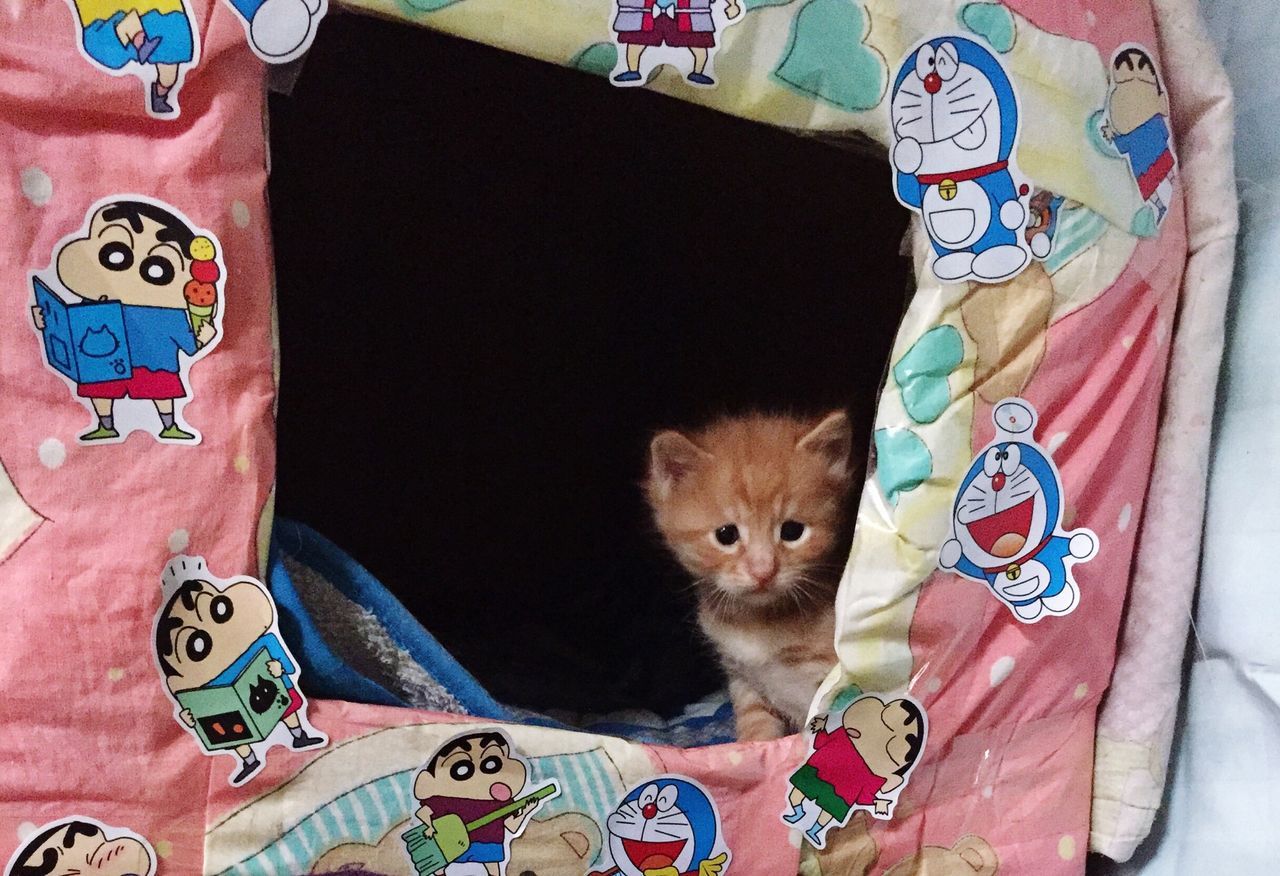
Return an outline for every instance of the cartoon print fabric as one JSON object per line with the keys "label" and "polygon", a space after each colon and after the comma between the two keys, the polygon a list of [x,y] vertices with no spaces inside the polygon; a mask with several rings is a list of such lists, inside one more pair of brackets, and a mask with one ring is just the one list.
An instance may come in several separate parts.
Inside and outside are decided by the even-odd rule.
{"label": "cartoon print fabric", "polygon": [[422,876],[440,876],[453,864],[481,864],[488,876],[505,876],[511,841],[522,834],[538,805],[560,793],[554,781],[528,792],[529,766],[503,731],[495,729],[470,732],[457,736],[440,746],[414,778],[413,794],[419,806],[416,813],[419,823],[401,835],[414,868]]}
{"label": "cartoon print fabric", "polygon": [[150,431],[162,443],[199,444],[200,433],[182,422],[182,408],[189,396],[187,374],[193,362],[209,353],[220,337],[221,319],[218,284],[226,274],[212,233],[200,231],[174,207],[142,196],[120,194],[91,206],[84,227],[58,243],[48,272],[31,275],[34,298],[30,316],[47,366],[70,386],[75,397],[97,418],[95,424],[76,437],[81,444],[121,442],[134,430]]}
{"label": "cartoon print fabric", "polygon": [[[972,38],[949,36],[927,40],[906,57],[894,81],[890,103],[894,189],[899,203],[920,214],[934,250],[930,269],[943,283],[972,279],[989,283],[1007,279],[1026,267],[1032,250],[1022,235],[1027,216],[1026,199],[1030,189],[1013,164],[1019,131],[1019,101],[1011,80],[994,53]],[[1048,255],[1048,238],[1032,237],[1037,257]]]}
{"label": "cartoon print fabric", "polygon": [[243,785],[262,769],[267,749],[279,745],[302,751],[323,747],[328,739],[306,722],[306,702],[297,687],[298,665],[283,642],[277,624],[278,612],[265,586],[248,576],[225,581],[210,574],[202,558],[178,556],[167,565],[162,576],[162,600],[154,625],[154,656],[167,690],[175,704],[175,718],[194,735],[205,755],[234,754],[239,766],[228,776],[231,785]]}
{"label": "cartoon print fabric", "polygon": [[607,851],[611,864],[591,876],[718,876],[728,872],[731,854],[725,845],[719,814],[714,800],[702,786],[688,777],[668,775],[657,778],[631,789],[607,820]]}
{"label": "cartoon print fabric", "polygon": [[156,863],[155,852],[145,838],[127,829],[110,827],[92,818],[81,816],[69,816],[36,828],[13,854],[4,872],[4,876],[78,876],[83,873],[98,876],[154,876]]}
{"label": "cartoon print fabric", "polygon": [[845,701],[848,705],[810,720],[810,755],[790,777],[789,809],[781,814],[782,822],[797,829],[808,823],[803,836],[819,850],[826,846],[826,835],[832,825],[845,826],[854,812],[861,809],[880,819],[890,819],[897,800],[924,748],[927,735],[927,718],[922,706],[909,696],[893,698],[864,693],[855,686],[847,689],[836,702]]}
{"label": "cartoon print fabric", "polygon": [[[77,40],[82,56],[98,69],[115,76],[135,75],[144,84],[144,108],[154,118],[175,119],[180,115],[179,92],[186,74],[200,61],[199,28],[185,0],[68,0],[78,26]],[[327,11],[327,0],[224,0],[242,21],[250,47],[266,63],[286,63],[300,57],[311,45],[318,23]]]}
{"label": "cartoon print fabric", "polygon": [[617,8],[612,27],[619,50],[619,64],[611,79],[616,85],[643,85],[653,70],[666,62],[685,72],[687,81],[698,86],[715,86],[712,70],[718,35],[730,23],[740,19],[742,14],[741,0],[725,0],[722,7],[717,0],[616,0]]}
{"label": "cartoon print fabric", "polygon": [[224,0],[241,19],[251,48],[257,56],[267,63],[286,63],[300,57],[310,47],[319,22],[327,10],[327,0]]}
{"label": "cartoon print fabric", "polygon": [[146,113],[158,118],[175,118],[179,115],[178,97],[183,71],[195,65],[199,56],[198,30],[183,0],[69,0],[79,27],[79,43],[82,54],[91,64],[112,75],[136,75],[144,84]]}
{"label": "cartoon print fabric", "polygon": [[1126,44],[1116,51],[1111,62],[1111,86],[1108,92],[1101,132],[1104,139],[1127,160],[1141,197],[1151,210],[1156,228],[1163,223],[1171,202],[1177,164],[1169,122],[1169,99],[1150,52],[1138,44]]}
{"label": "cartoon print fabric", "polygon": [[1097,537],[1089,529],[1062,530],[1064,498],[1058,471],[1049,457],[1034,441],[1036,410],[1023,399],[1004,399],[993,408],[996,438],[976,457],[958,489],[952,516],[951,538],[940,548],[939,567],[987,584],[1020,622],[1035,623],[1045,616],[1070,614],[1079,604],[1079,592],[1070,568],[1076,563],[1091,560],[1100,548]]}

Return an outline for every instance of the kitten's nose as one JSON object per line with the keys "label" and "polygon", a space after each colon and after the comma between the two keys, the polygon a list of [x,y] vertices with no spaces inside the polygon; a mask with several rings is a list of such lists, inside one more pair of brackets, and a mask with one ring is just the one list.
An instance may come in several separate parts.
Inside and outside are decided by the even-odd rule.
{"label": "kitten's nose", "polygon": [[925,89],[929,94],[935,94],[941,89],[942,79],[936,71],[926,75],[923,81]]}
{"label": "kitten's nose", "polygon": [[992,488],[997,492],[1003,489],[1007,477],[1001,472],[997,472],[991,479]]}
{"label": "kitten's nose", "polygon": [[644,805],[641,810],[643,817],[647,820],[651,820],[657,815],[657,805],[651,802]]}
{"label": "kitten's nose", "polygon": [[756,589],[764,589],[772,582],[778,570],[778,562],[776,556],[770,554],[766,556],[747,556],[747,571],[755,583]]}

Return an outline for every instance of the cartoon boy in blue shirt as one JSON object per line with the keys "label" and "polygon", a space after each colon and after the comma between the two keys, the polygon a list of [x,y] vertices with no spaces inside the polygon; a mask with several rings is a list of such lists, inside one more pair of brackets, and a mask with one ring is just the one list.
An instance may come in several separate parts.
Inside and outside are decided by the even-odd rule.
{"label": "cartoon boy in blue shirt", "polygon": [[[192,297],[216,301],[216,284],[220,276],[213,240],[192,230],[187,223],[163,207],[146,201],[123,200],[103,205],[91,215],[85,235],[66,242],[56,254],[56,275],[66,289],[83,302],[120,301],[132,368],[129,378],[76,384],[76,395],[89,399],[98,418],[97,426],[79,437],[86,443],[120,438],[115,421],[114,402],[125,397],[152,401],[162,423],[158,438],[174,441],[193,441],[197,436],[177,423],[174,402],[187,396],[180,356],[193,357],[214,340],[217,330],[212,318],[196,318]],[[36,329],[45,330],[45,315],[37,304],[31,308]]]}
{"label": "cartoon boy in blue shirt", "polygon": [[[171,695],[202,688],[214,688],[232,684],[265,647],[267,654],[266,671],[281,684],[289,703],[280,719],[292,737],[292,749],[303,750],[325,745],[328,739],[304,724],[306,702],[294,684],[297,667],[275,631],[275,611],[273,602],[261,585],[250,579],[236,580],[221,588],[202,578],[191,578],[178,584],[161,609],[155,631],[155,647],[160,668]],[[241,769],[230,778],[233,785],[244,784],[264,766],[251,744],[241,744],[233,749],[241,759]],[[186,726],[195,728],[196,720],[190,709],[182,708],[177,715]]]}
{"label": "cartoon boy in blue shirt", "polygon": [[1142,199],[1152,207],[1157,225],[1162,222],[1171,202],[1176,163],[1168,120],[1170,112],[1168,98],[1150,55],[1138,47],[1126,45],[1117,52],[1112,64],[1112,86],[1107,97],[1106,118],[1100,132],[1128,162]]}

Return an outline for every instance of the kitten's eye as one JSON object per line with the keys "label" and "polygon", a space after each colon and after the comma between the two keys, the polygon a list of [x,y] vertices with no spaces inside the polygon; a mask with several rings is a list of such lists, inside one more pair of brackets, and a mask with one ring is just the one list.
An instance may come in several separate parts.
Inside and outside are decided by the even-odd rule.
{"label": "kitten's eye", "polygon": [[806,528],[804,524],[794,520],[787,520],[780,526],[780,536],[783,541],[788,542],[793,542],[797,541],[804,535]]}
{"label": "kitten's eye", "polygon": [[725,547],[731,546],[738,542],[739,538],[739,531],[736,525],[732,524],[727,524],[717,528],[714,532],[714,537],[717,543]]}

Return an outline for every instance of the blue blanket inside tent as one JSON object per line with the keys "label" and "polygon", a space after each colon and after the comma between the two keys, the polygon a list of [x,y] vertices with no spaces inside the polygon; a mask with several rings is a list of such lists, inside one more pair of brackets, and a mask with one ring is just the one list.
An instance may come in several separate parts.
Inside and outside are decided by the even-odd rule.
{"label": "blue blanket inside tent", "polygon": [[497,720],[583,730],[648,743],[690,747],[734,741],[732,708],[723,692],[686,708],[680,716],[667,720],[645,710],[585,716],[533,712],[499,703],[405,608],[376,578],[337,546],[304,524],[278,517],[275,523],[269,557],[269,584],[279,609],[281,630],[300,663],[308,692],[318,697],[394,706],[409,706]]}

